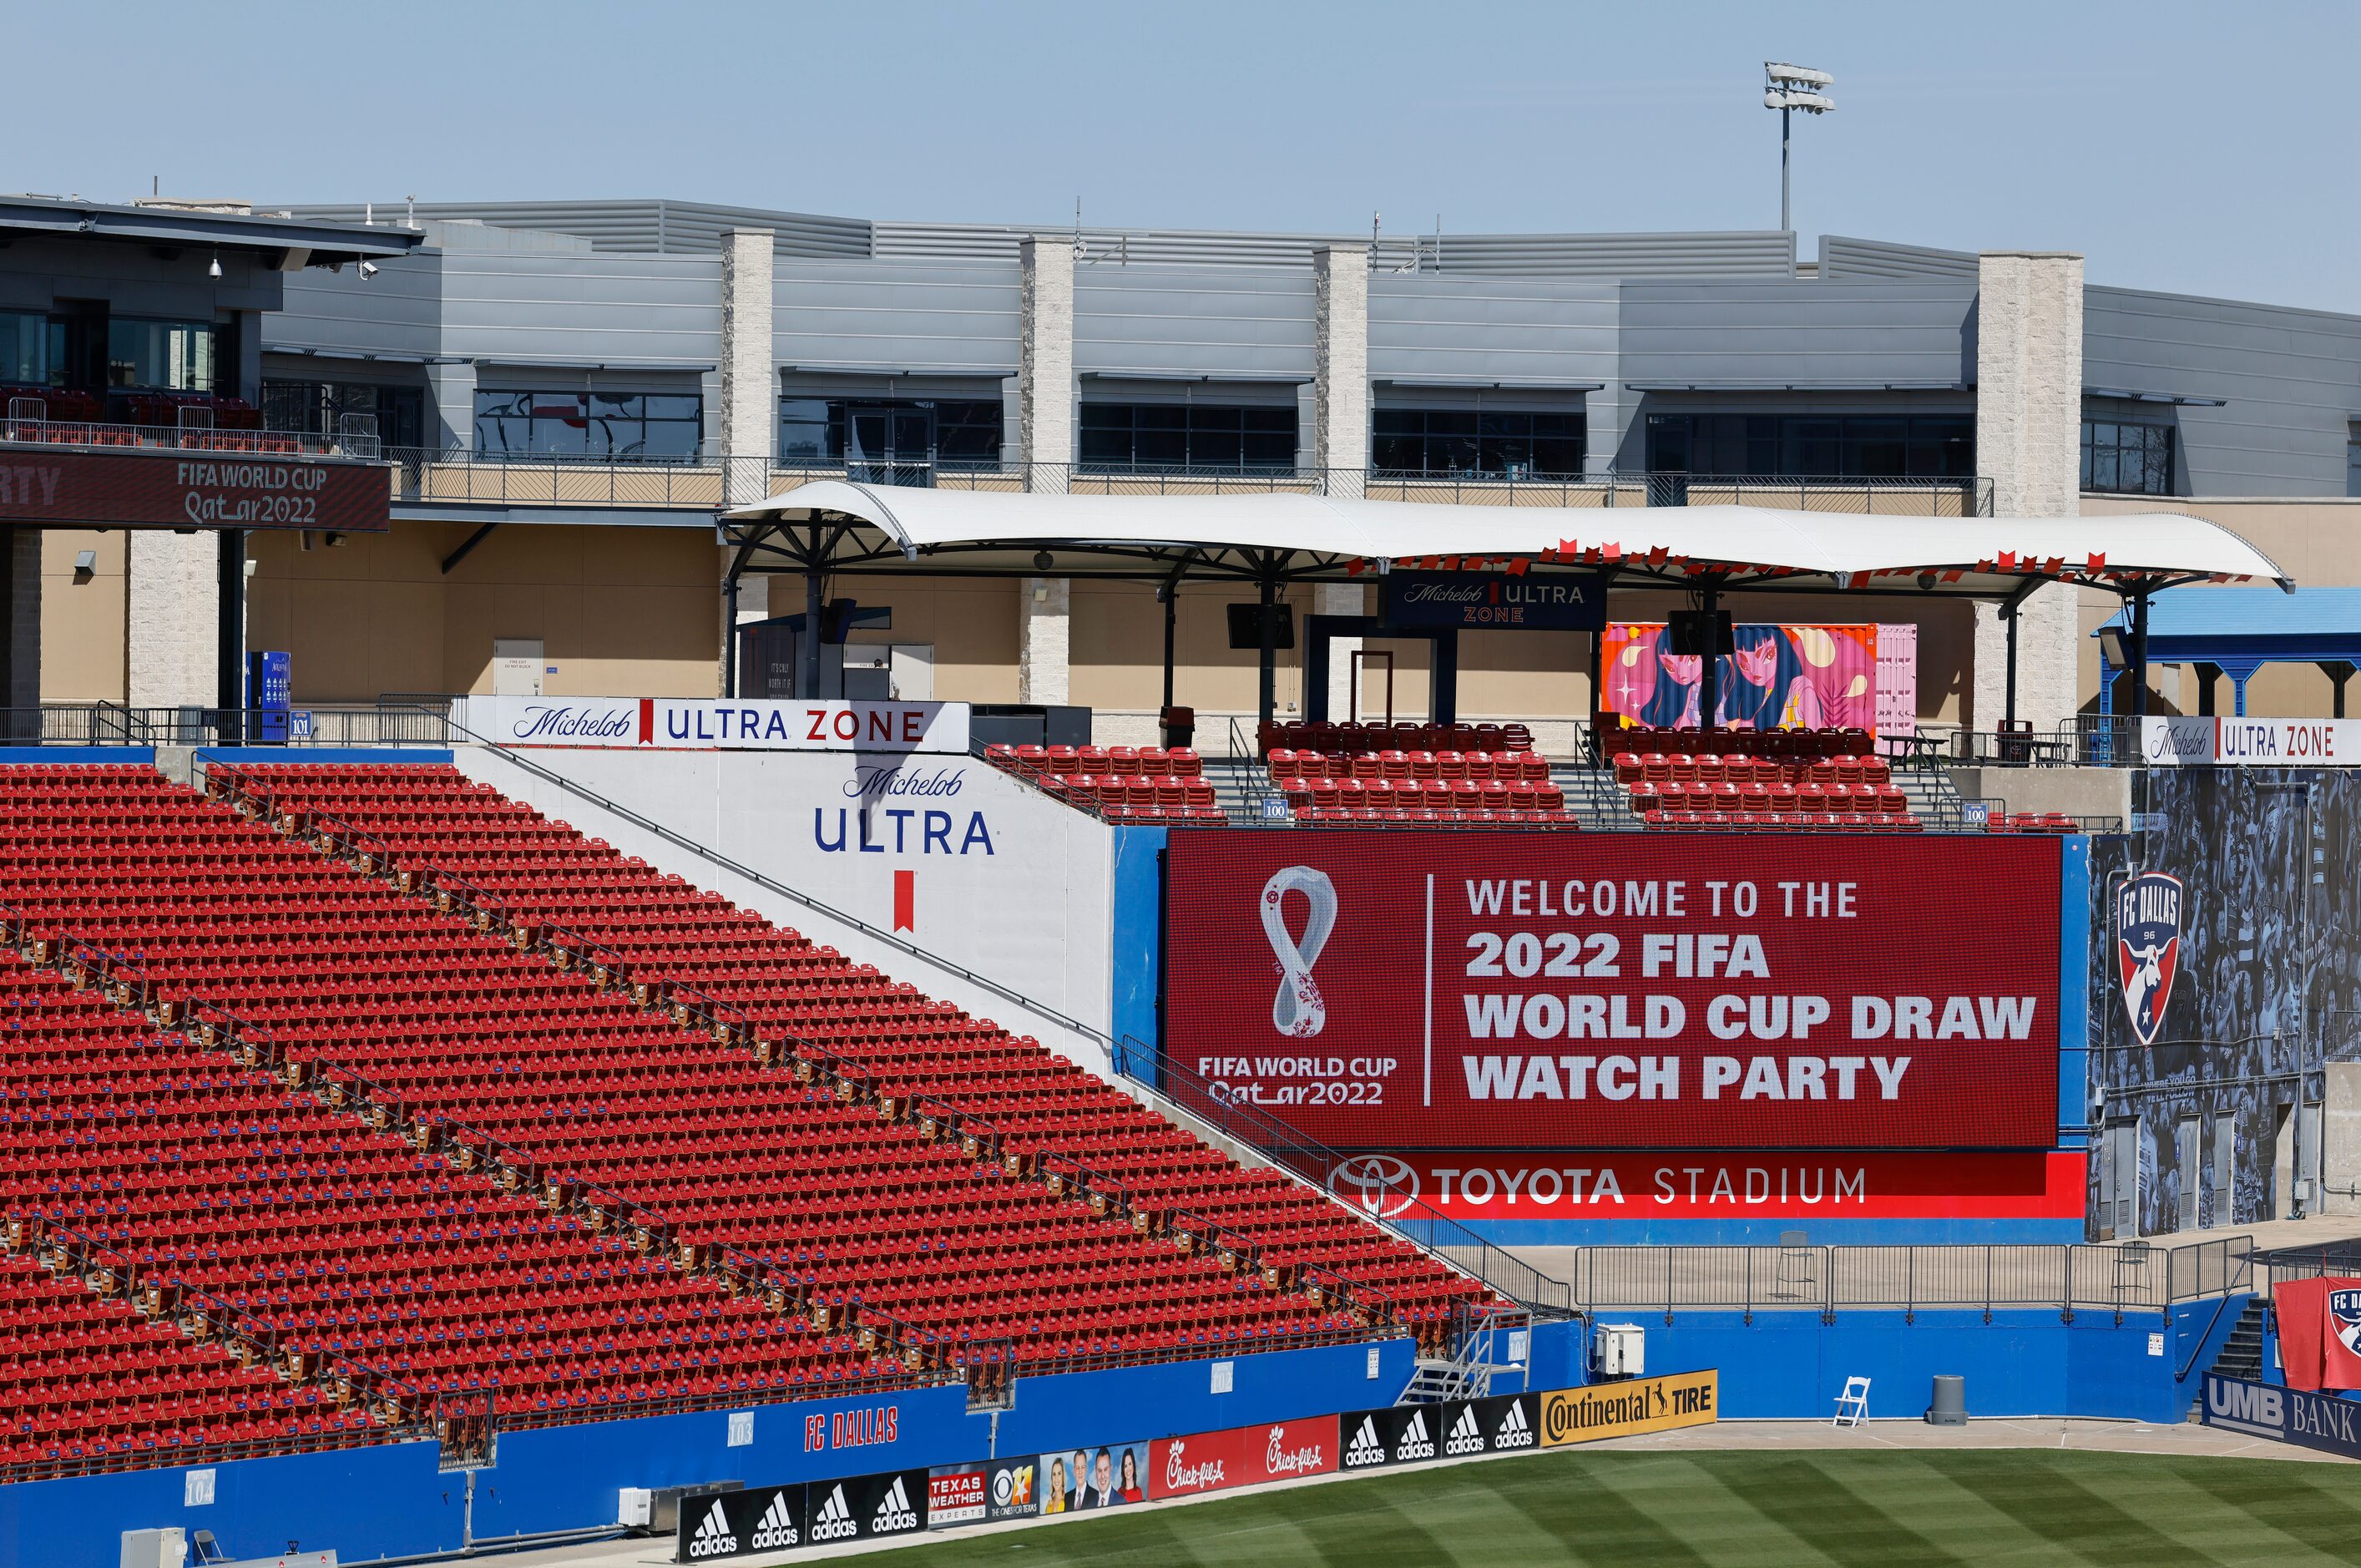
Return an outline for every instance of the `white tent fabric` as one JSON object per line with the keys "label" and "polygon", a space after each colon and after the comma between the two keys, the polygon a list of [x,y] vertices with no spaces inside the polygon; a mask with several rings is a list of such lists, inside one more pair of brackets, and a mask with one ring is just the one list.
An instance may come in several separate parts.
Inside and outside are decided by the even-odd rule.
{"label": "white tent fabric", "polygon": [[1348,561],[1412,564],[1429,557],[1524,558],[1572,565],[1605,562],[1675,576],[1708,567],[1745,576],[1822,579],[1861,587],[1873,576],[1942,574],[1949,592],[2004,593],[2026,577],[2055,577],[2117,586],[2130,578],[2261,580],[2292,590],[2292,579],[2259,551],[2218,523],[2174,512],[2053,519],[1871,515],[1731,506],[1587,509],[1393,502],[1287,493],[1173,496],[1104,496],[901,488],[823,479],[725,514],[735,523],[800,522],[823,515],[866,521],[905,554],[998,544],[1265,550],[1312,554]]}

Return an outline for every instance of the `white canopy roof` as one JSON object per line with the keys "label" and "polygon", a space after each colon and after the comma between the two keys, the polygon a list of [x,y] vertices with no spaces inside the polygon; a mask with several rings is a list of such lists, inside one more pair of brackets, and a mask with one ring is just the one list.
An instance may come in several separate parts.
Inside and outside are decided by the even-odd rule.
{"label": "white canopy roof", "polygon": [[1587,508],[1393,502],[1290,493],[1160,496],[1055,494],[887,487],[824,479],[724,514],[742,536],[748,525],[827,522],[875,532],[870,561],[919,570],[947,553],[989,556],[997,547],[1016,564],[1038,547],[1179,559],[1190,553],[1283,553],[1295,558],[1290,576],[1340,576],[1399,565],[1521,561],[1546,565],[1615,565],[1630,576],[1674,583],[1709,574],[1732,581],[1779,578],[1783,587],[1912,587],[1983,596],[2006,594],[2029,579],[2068,579],[2124,591],[2133,584],[2261,580],[2292,590],[2292,579],[2259,551],[2217,523],[2176,512],[2045,519],[1876,515],[1737,506]]}

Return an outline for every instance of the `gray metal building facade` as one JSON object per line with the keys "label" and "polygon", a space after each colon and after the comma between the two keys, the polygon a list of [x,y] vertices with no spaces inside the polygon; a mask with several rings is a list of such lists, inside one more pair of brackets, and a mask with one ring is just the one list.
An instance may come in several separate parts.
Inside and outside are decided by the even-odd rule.
{"label": "gray metal building facade", "polygon": [[[428,246],[366,281],[351,271],[293,277],[262,332],[267,379],[378,384],[421,395],[420,445],[470,448],[478,392],[564,389],[699,396],[712,438],[722,353],[722,234],[758,228],[774,236],[774,351],[783,397],[1013,399],[1020,326],[1019,228],[873,222],[666,202],[422,205]],[[1933,416],[1973,412],[1977,280],[1974,256],[1830,236],[1800,265],[1790,234],[1382,236],[1370,253],[1367,358],[1373,412],[1421,407],[1581,415],[1587,472],[1638,473],[1667,466],[1649,442],[1651,415]],[[2361,317],[2092,285],[2084,291],[2085,418],[2114,439],[2123,426],[2170,432],[2169,494],[2184,497],[2344,497],[2361,408]],[[1304,407],[1298,465],[1310,465],[1315,246],[1369,243],[1367,237],[1084,230],[1077,237],[1073,338],[1078,401]],[[397,206],[294,208],[304,218],[402,220]]]}

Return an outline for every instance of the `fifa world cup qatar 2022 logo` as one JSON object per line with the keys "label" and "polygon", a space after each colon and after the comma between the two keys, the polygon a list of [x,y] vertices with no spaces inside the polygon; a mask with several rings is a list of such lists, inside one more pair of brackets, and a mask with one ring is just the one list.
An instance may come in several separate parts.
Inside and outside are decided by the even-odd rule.
{"label": "fifa world cup qatar 2022 logo", "polygon": [[[1294,865],[1273,873],[1260,894],[1260,921],[1273,950],[1279,981],[1271,1012],[1274,1027],[1283,1036],[1305,1038],[1321,1034],[1326,1021],[1326,1004],[1311,973],[1334,927],[1338,901],[1331,878],[1316,869]],[[1285,899],[1290,892],[1301,894],[1308,905],[1301,938],[1290,935]]]}
{"label": "fifa world cup qatar 2022 logo", "polygon": [[2142,1047],[2152,1046],[2161,1031],[2167,1005],[2178,970],[2183,918],[2184,887],[2180,879],[2158,872],[2130,876],[2115,892],[2114,932],[2119,980],[2124,1003],[2133,1031]]}

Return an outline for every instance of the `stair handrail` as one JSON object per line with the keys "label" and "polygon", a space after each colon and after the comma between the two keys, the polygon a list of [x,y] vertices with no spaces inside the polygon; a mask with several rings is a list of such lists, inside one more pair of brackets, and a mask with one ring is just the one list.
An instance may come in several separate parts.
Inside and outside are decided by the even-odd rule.
{"label": "stair handrail", "polygon": [[[1346,1209],[1398,1234],[1524,1306],[1573,1312],[1577,1310],[1573,1285],[1548,1275],[1436,1209],[1419,1193],[1355,1201],[1341,1196],[1333,1183],[1335,1172],[1365,1156],[1347,1156],[1306,1135],[1281,1119],[1231,1097],[1159,1048],[1126,1033],[1117,1044],[1116,1070],[1195,1117],[1208,1122],[1311,1181]],[[1477,1261],[1474,1266],[1443,1252],[1445,1247],[1472,1254]],[[1171,1091],[1175,1082],[1188,1091],[1186,1100]],[[1135,1064],[1148,1067],[1150,1077],[1134,1070]]]}
{"label": "stair handrail", "polygon": [[[269,821],[286,820],[317,835],[345,852],[370,858],[359,869],[368,875],[381,869],[398,883],[405,860],[439,893],[448,889],[486,924],[506,922],[511,931],[550,952],[561,950],[555,938],[606,959],[593,972],[593,981],[604,990],[607,976],[648,991],[650,1007],[686,996],[713,1022],[719,1044],[726,1034],[768,1066],[785,1066],[768,1053],[755,1020],[741,1009],[677,980],[632,981],[624,955],[573,929],[537,917],[522,921],[496,895],[443,867],[425,862],[342,817],[307,805],[288,803],[283,813],[275,794],[235,764],[219,764],[206,772],[209,793],[218,773],[224,800],[255,806]],[[1125,1184],[1060,1155],[1038,1156],[1071,1166],[1082,1199],[1114,1193],[1117,1216],[1190,1249],[1209,1241],[1217,1260],[1257,1272],[1272,1288],[1291,1289],[1307,1279],[1323,1304],[1333,1302],[1408,1330],[1392,1293],[1316,1263],[1300,1260],[1286,1266],[1264,1262],[1262,1244],[1240,1231],[1179,1205],[1159,1211],[1131,1204]],[[999,1153],[1005,1135],[980,1116],[928,1096],[884,1096],[874,1089],[878,1070],[785,1029],[776,1036],[797,1057],[827,1064],[837,1084],[852,1088],[871,1104],[888,1100],[926,1105],[935,1117]],[[667,1218],[605,1187],[570,1183],[669,1248],[676,1229]],[[437,1112],[431,1119],[484,1147],[487,1156],[543,1180],[537,1156]],[[852,1303],[859,1321],[888,1325],[898,1351],[937,1342],[890,1314],[863,1305],[854,1291]],[[722,1247],[720,1255],[751,1278],[763,1280],[774,1266],[736,1248]],[[401,1098],[349,1069],[338,1068],[375,1102],[401,1106]],[[799,1308],[811,1305],[806,1282],[789,1271],[789,1299]]]}

